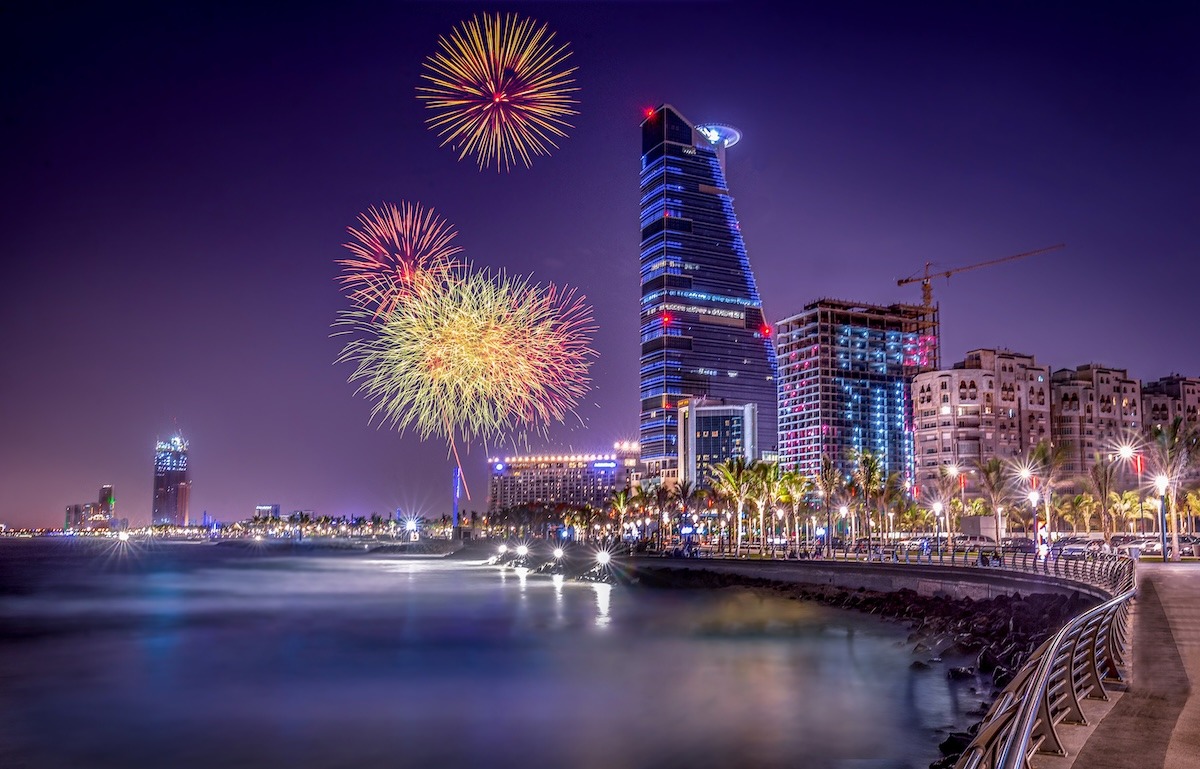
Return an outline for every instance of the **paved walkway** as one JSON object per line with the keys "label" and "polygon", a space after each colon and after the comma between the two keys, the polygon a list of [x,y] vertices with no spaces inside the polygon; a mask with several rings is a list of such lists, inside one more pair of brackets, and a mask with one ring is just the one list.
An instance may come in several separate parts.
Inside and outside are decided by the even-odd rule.
{"label": "paved walkway", "polygon": [[1195,769],[1200,766],[1200,565],[1141,563],[1138,569],[1139,594],[1135,601],[1132,622],[1132,665],[1129,687],[1090,736],[1074,761],[1075,766],[1102,769]]}

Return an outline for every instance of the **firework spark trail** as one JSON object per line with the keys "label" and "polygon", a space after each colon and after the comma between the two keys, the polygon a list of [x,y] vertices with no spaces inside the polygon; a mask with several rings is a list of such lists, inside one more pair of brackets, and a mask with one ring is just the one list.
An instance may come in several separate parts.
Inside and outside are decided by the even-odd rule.
{"label": "firework spark trail", "polygon": [[551,147],[557,148],[554,137],[566,138],[565,130],[572,127],[565,118],[579,113],[572,106],[579,103],[570,96],[579,89],[571,86],[576,68],[560,69],[570,54],[566,44],[556,46],[546,24],[538,27],[533,19],[498,14],[475,16],[439,39],[440,51],[424,60],[426,85],[418,88],[418,96],[435,114],[426,121],[442,140],[441,146],[451,145],[459,154],[459,160],[474,154],[480,169],[494,164],[497,171],[508,170],[520,159],[527,168],[532,165],[531,155],[548,155]]}
{"label": "firework spark trail", "polygon": [[372,421],[378,416],[402,432],[412,427],[423,438],[439,434],[452,443],[458,435],[465,443],[477,438],[492,439],[509,430],[543,430],[551,421],[563,421],[587,390],[590,359],[595,355],[588,342],[594,327],[590,309],[575,292],[545,288],[500,274],[462,269],[448,272],[444,281],[417,281],[385,316],[361,307],[341,313],[339,323],[352,337],[338,359],[356,363],[349,380],[359,382],[358,392],[373,400]]}
{"label": "firework spark trail", "polygon": [[459,264],[455,257],[462,249],[452,242],[458,233],[431,208],[426,209],[419,204],[402,202],[398,205],[385,203],[379,208],[373,207],[358,217],[359,228],[347,227],[352,240],[343,245],[353,256],[336,261],[344,270],[338,281],[344,286],[350,299],[356,306],[374,308],[376,316],[387,315],[395,306],[397,301],[422,280],[440,281]]}

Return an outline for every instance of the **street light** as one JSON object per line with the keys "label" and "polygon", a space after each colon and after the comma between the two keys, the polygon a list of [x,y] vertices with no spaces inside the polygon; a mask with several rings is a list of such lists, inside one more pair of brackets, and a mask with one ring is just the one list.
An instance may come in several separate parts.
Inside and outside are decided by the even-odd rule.
{"label": "street light", "polygon": [[1171,480],[1164,474],[1160,474],[1155,477],[1155,486],[1158,492],[1160,499],[1160,507],[1159,522],[1163,561],[1168,562],[1168,552],[1166,530],[1166,493]]}
{"label": "street light", "polygon": [[1032,489],[1028,494],[1028,499],[1032,508],[1034,529],[1034,539],[1037,544],[1039,555],[1044,557],[1048,551],[1048,543],[1044,540],[1048,539],[1049,533],[1047,528],[1047,535],[1044,539],[1041,532],[1041,527],[1038,522],[1038,505],[1040,498],[1040,494],[1036,489]]}
{"label": "street light", "polygon": [[1143,457],[1137,453],[1134,445],[1127,443],[1122,443],[1117,450],[1118,456],[1127,463],[1132,463],[1138,476],[1138,495],[1139,499],[1138,518],[1140,533],[1145,535],[1144,508],[1144,491],[1142,483],[1142,477],[1144,462]]}
{"label": "street light", "polygon": [[941,557],[942,551],[940,539],[940,525],[941,515],[943,508],[943,504],[939,501],[935,501],[932,506],[935,519],[935,540],[934,540],[939,556],[939,560]]}
{"label": "street light", "polygon": [[[849,511],[847,505],[842,505],[839,509],[840,515],[843,519],[847,517]],[[844,550],[846,549],[845,542],[844,544]],[[848,529],[847,534],[851,533]]]}

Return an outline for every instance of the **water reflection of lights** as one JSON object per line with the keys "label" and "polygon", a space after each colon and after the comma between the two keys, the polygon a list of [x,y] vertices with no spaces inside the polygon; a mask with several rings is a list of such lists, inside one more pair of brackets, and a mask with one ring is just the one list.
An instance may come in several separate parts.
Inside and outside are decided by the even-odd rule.
{"label": "water reflection of lights", "polygon": [[592,583],[596,594],[597,610],[596,626],[607,626],[610,621],[610,603],[612,586],[606,583]]}

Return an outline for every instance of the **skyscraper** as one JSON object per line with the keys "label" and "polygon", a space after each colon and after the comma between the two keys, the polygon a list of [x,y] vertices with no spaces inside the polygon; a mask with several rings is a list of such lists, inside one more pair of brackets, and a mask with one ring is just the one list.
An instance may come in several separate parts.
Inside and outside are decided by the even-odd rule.
{"label": "skyscraper", "polygon": [[182,526],[188,526],[190,485],[187,463],[188,455],[188,442],[179,436],[175,436],[168,441],[157,441],[154,468],[154,492],[152,512],[152,523]]}
{"label": "skyscraper", "polygon": [[101,487],[99,493],[99,503],[101,510],[108,521],[110,525],[115,516],[115,500],[114,487],[110,484],[106,484]]}
{"label": "skyscraper", "polygon": [[939,321],[936,307],[893,305],[886,307],[824,299],[807,305],[801,313],[778,323],[777,345],[781,363],[779,399],[780,460],[786,470],[796,469],[812,478],[819,473],[821,456],[828,453],[844,476],[852,472],[855,451],[871,451],[881,457],[886,473],[898,472],[909,481],[913,480],[915,459],[912,432],[911,379],[918,373],[936,369],[939,358]]}
{"label": "skyscraper", "polygon": [[640,453],[648,475],[674,479],[678,452],[678,402],[685,398],[704,397],[757,405],[757,435],[753,443],[763,451],[775,447],[777,406],[775,353],[725,178],[725,150],[741,139],[738,130],[720,124],[693,125],[668,104],[648,111],[642,124],[640,276],[641,280]]}

